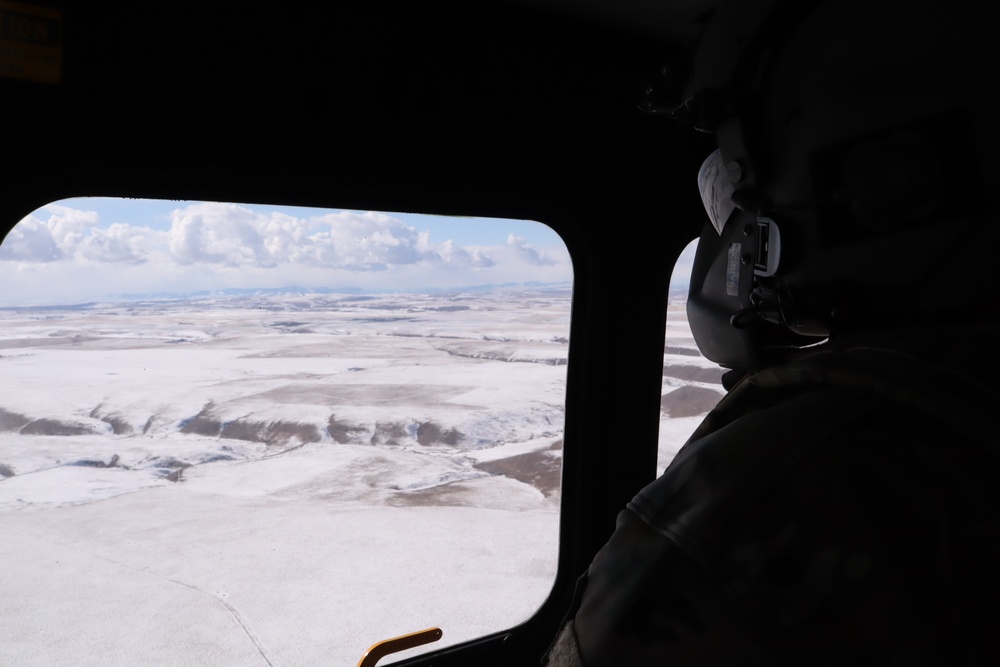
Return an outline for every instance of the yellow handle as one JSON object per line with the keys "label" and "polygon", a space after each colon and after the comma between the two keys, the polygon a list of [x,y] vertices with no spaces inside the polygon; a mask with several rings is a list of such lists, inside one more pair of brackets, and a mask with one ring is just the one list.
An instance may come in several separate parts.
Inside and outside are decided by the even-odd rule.
{"label": "yellow handle", "polygon": [[431,628],[379,642],[371,646],[362,657],[357,667],[374,667],[380,659],[390,654],[439,640],[443,634],[439,628]]}

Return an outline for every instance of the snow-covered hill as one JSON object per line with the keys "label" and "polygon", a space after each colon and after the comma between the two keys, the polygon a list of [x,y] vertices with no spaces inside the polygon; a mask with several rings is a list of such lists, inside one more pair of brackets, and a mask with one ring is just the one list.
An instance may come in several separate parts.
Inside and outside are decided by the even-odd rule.
{"label": "snow-covered hill", "polygon": [[[555,573],[570,290],[538,288],[422,295],[252,294],[1,311],[0,332],[0,564],[0,665],[354,664],[370,643],[437,624],[450,644],[509,627],[528,617],[547,596]],[[715,367],[699,357],[681,316],[676,316],[665,349],[662,467],[693,427],[717,387]]]}

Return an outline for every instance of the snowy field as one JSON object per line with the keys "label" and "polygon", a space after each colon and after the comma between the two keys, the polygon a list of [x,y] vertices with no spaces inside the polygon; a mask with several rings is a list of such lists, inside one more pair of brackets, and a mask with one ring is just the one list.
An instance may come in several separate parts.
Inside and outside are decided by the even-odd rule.
{"label": "snowy field", "polygon": [[658,450],[658,474],[662,473],[679,449],[706,415],[724,395],[721,378],[724,371],[716,364],[701,356],[687,322],[686,309],[686,291],[672,291],[667,319]]}
{"label": "snowy field", "polygon": [[[374,641],[433,626],[442,627],[445,638],[419,652],[505,629],[527,619],[547,597],[555,574],[570,290],[542,289],[427,295],[273,294],[0,310],[0,368],[4,374],[0,420],[0,665],[353,665]],[[659,462],[662,469],[721,393],[719,368],[697,355],[680,300],[671,305],[666,345]]]}

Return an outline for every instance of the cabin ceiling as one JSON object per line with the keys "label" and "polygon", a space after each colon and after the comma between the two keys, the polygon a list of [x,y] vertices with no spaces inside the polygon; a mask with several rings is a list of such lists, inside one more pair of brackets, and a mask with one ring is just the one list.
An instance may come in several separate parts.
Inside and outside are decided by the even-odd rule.
{"label": "cabin ceiling", "polygon": [[239,5],[182,0],[123,3],[95,1],[64,6],[63,80],[56,85],[0,79],[7,153],[0,204],[15,219],[51,199],[88,194],[305,203],[346,207],[393,206],[461,212],[469,201],[498,201],[497,214],[519,202],[570,203],[586,192],[590,198],[640,196],[695,172],[706,140],[637,111],[636,102],[645,80],[692,41],[709,3],[686,0],[671,2],[538,0],[412,3],[395,0],[319,4]]}

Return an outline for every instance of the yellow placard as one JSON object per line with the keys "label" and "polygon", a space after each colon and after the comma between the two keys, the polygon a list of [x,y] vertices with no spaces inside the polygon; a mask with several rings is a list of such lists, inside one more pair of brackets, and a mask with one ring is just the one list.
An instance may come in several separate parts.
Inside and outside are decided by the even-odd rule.
{"label": "yellow placard", "polygon": [[379,642],[369,648],[362,657],[357,667],[374,667],[381,658],[387,655],[437,641],[443,636],[443,632],[435,627]]}
{"label": "yellow placard", "polygon": [[52,8],[4,1],[0,0],[0,77],[11,78],[53,84],[60,83],[62,78],[63,29],[62,13]]}

